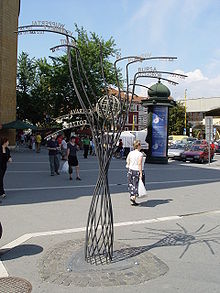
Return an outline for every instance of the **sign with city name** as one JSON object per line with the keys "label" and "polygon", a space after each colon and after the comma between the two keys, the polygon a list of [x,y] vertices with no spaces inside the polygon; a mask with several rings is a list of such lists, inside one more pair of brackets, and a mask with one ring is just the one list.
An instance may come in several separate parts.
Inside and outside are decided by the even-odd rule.
{"label": "sign with city name", "polygon": [[18,27],[18,34],[44,34],[44,32],[54,32],[63,34],[67,36],[68,37],[74,38],[74,33],[69,30],[65,29],[65,25],[61,23],[53,21],[49,21],[45,20],[44,21],[40,20],[34,20],[31,25],[21,26]]}
{"label": "sign with city name", "polygon": [[66,130],[68,128],[72,128],[80,126],[84,126],[88,124],[87,120],[77,120],[73,122],[65,122],[64,121],[63,126]]}
{"label": "sign with city name", "polygon": [[78,120],[76,121],[68,123],[66,122],[63,123],[63,127],[62,129],[55,132],[45,137],[44,139],[48,141],[49,140],[51,139],[53,135],[57,135],[63,131],[67,129],[78,127],[84,126],[89,124],[88,123],[87,120]]}
{"label": "sign with city name", "polygon": [[[72,119],[74,115],[81,115],[85,114],[84,110],[82,109],[73,109],[69,114],[63,115],[53,119],[58,123],[62,123],[66,121],[67,120],[68,120]],[[88,109],[88,113],[90,113],[93,111],[90,109]]]}

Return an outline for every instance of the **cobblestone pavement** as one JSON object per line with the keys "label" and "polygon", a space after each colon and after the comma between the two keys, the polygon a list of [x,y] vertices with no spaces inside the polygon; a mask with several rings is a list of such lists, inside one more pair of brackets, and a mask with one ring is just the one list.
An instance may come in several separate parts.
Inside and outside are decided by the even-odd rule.
{"label": "cobblestone pavement", "polygon": [[148,246],[132,247],[119,242],[115,242],[114,255],[113,260],[111,264],[99,265],[92,265],[85,262],[83,250],[84,240],[69,240],[58,244],[47,251],[39,262],[39,269],[42,280],[47,282],[65,286],[92,287],[106,287],[111,286],[134,285],[140,284],[165,274],[168,270],[168,266],[158,258],[149,252],[148,251]]}

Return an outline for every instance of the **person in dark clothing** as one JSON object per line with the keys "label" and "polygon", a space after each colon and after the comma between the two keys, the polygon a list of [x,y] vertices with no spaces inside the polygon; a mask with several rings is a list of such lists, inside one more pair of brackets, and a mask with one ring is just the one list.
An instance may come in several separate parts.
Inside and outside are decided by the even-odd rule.
{"label": "person in dark clothing", "polygon": [[80,176],[79,175],[79,165],[77,157],[77,151],[79,150],[79,146],[77,145],[75,141],[75,137],[73,136],[72,136],[69,143],[67,145],[67,158],[69,166],[69,179],[72,180],[72,171],[73,173],[72,167],[75,167],[76,171],[76,180],[81,180]]}
{"label": "person in dark clothing", "polygon": [[117,158],[122,158],[123,156],[123,152],[124,154],[123,149],[123,144],[122,139],[119,139],[118,148],[117,146],[116,155]]}
{"label": "person in dark clothing", "polygon": [[84,154],[84,158],[87,158],[88,156],[89,149],[90,143],[90,141],[88,137],[85,137],[82,142],[83,142]]}
{"label": "person in dark clothing", "polygon": [[56,135],[53,135],[51,140],[48,142],[47,146],[49,153],[49,158],[50,166],[51,176],[54,176],[55,174],[60,175],[59,170],[59,162],[58,153],[60,149],[59,145],[56,139]]}
{"label": "person in dark clothing", "polygon": [[12,161],[9,148],[8,147],[9,143],[8,138],[4,137],[1,139],[0,152],[0,196],[3,198],[7,197],[6,196],[5,192],[4,187],[3,181],[4,177],[7,167],[7,163]]}

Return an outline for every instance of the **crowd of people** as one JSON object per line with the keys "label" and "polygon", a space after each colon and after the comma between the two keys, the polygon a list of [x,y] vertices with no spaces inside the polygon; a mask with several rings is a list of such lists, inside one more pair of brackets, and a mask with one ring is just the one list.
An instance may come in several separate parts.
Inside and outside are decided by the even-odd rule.
{"label": "crowd of people", "polygon": [[16,145],[19,146],[26,146],[30,149],[37,152],[38,153],[40,152],[42,141],[42,137],[40,133],[39,132],[33,133],[29,133],[19,132],[16,137]]}
{"label": "crowd of people", "polygon": [[[46,144],[48,151],[50,171],[51,176],[60,175],[60,159],[62,159],[67,166],[66,173],[69,173],[69,180],[73,180],[72,173],[75,166],[76,180],[81,180],[80,174],[79,163],[77,156],[78,151],[83,147],[83,157],[87,160],[88,155],[95,156],[95,148],[93,140],[86,135],[81,141],[77,136],[72,135],[69,140],[64,136],[54,134]],[[127,175],[128,179],[128,189],[130,196],[130,202],[132,206],[136,206],[139,204],[135,201],[138,197],[138,184],[141,179],[145,185],[145,180],[144,165],[146,157],[144,153],[141,150],[141,144],[138,140],[134,142],[134,150],[130,151],[126,160],[126,166],[128,169]],[[6,196],[4,188],[4,177],[7,167],[8,162],[11,162],[12,160],[9,148],[9,142],[7,137],[1,138],[0,153],[0,197],[5,198]],[[30,134],[29,137],[21,135],[20,140],[22,144],[26,143],[31,144],[31,148],[39,153],[41,149],[42,138],[40,133]],[[116,150],[115,157],[122,158],[123,156],[123,144],[121,139],[120,139]]]}
{"label": "crowd of people", "polygon": [[[88,154],[95,155],[95,149],[93,140],[86,135],[81,141],[77,136],[72,135],[68,141],[66,137],[60,135],[58,136],[54,134],[51,138],[47,143],[47,148],[49,152],[49,156],[50,168],[51,176],[54,176],[55,174],[59,175],[60,163],[60,155],[61,159],[68,162],[68,167],[69,179],[72,180],[73,167],[75,167],[76,175],[76,180],[81,180],[79,172],[79,164],[77,156],[77,152],[82,148],[84,152],[83,155],[86,160],[88,158]],[[80,147],[81,144],[81,148]]]}
{"label": "crowd of people", "polygon": [[[49,157],[51,176],[54,176],[55,174],[59,175],[59,167],[60,167],[58,155],[61,153],[62,159],[68,161],[68,167],[69,179],[72,180],[73,167],[75,167],[76,176],[76,180],[81,180],[80,175],[79,168],[79,164],[77,156],[77,152],[80,150],[78,138],[74,136],[71,136],[70,140],[67,144],[66,138],[58,139],[56,135],[53,135],[51,139],[47,144],[47,146],[49,153]],[[136,201],[139,195],[138,187],[140,179],[145,186],[145,177],[144,166],[146,158],[145,153],[141,151],[141,143],[139,140],[135,140],[133,146],[134,150],[130,151],[126,159],[126,166],[128,169],[127,178],[128,176],[128,189],[130,196],[130,202],[132,206],[137,206],[138,204]],[[89,151],[91,156],[94,151],[94,145],[93,141],[88,138],[90,137],[84,137],[82,141],[83,148],[84,152],[83,155],[85,159],[87,159]],[[116,151],[116,155],[123,156],[123,144],[120,138]]]}

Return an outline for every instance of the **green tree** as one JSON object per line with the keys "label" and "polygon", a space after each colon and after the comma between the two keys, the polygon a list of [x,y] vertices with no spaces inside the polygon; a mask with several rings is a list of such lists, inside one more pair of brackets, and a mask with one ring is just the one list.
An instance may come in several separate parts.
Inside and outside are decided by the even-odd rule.
{"label": "green tree", "polygon": [[[169,135],[181,135],[184,133],[185,123],[185,108],[183,104],[179,102],[177,102],[176,106],[172,107],[169,111],[169,129],[168,131]],[[186,132],[189,133],[189,128],[190,126],[187,122],[187,127]],[[187,121],[188,120],[187,118],[189,117],[186,117]]]}
{"label": "green tree", "polygon": [[32,89],[31,94],[32,98],[32,102],[38,115],[38,120],[37,122],[43,126],[45,126],[46,120],[46,115],[50,115],[49,116],[53,115],[53,102],[54,104],[53,98],[50,93],[51,91],[50,87],[53,69],[53,66],[47,62],[46,58],[42,58],[37,60],[36,63],[37,68],[36,69],[36,75],[34,83]]}
{"label": "green tree", "polygon": [[36,69],[35,58],[31,59],[29,58],[27,53],[22,52],[18,58],[17,75],[17,118],[23,120],[29,119],[33,115],[32,110],[31,92],[32,90],[36,74]]}
{"label": "green tree", "polygon": [[[105,80],[108,85],[117,85],[113,62],[109,59],[118,53],[114,40],[111,37],[109,40],[105,41],[100,37],[94,33],[90,33],[90,36],[83,28],[79,28],[76,24],[75,26],[75,30],[77,34],[76,41],[77,39],[77,46],[80,52],[85,71],[92,88],[94,92],[97,97],[101,97],[104,93],[105,87],[103,80],[101,67],[100,60],[100,44],[102,48],[102,59],[104,70]],[[68,95],[68,105],[65,101],[61,108],[70,106],[73,107],[80,107],[77,97],[73,89],[72,84],[69,73],[68,62],[67,54],[61,57],[57,58],[53,58],[54,67],[60,69],[55,72],[53,81],[54,87],[55,92],[63,92],[56,88],[61,85],[56,84],[56,78],[60,79],[64,82],[65,88],[64,92]],[[72,68],[77,87],[83,97],[83,92],[80,83],[76,60],[76,54],[75,50],[71,50],[72,58]],[[94,101],[91,90],[86,83],[85,78],[83,78],[86,85],[86,90],[92,104]],[[119,79],[122,85],[122,75],[118,70]],[[60,72],[64,73],[63,77],[59,76]],[[83,77],[83,73],[80,69],[81,76]]]}
{"label": "green tree", "polygon": [[[21,71],[18,77],[18,84],[21,84],[20,76],[27,71],[32,67],[35,69],[34,73],[34,77],[27,92],[28,99],[24,100],[24,95],[20,96],[18,86],[18,97],[19,117],[23,119],[27,119],[34,123],[45,124],[45,116],[48,115],[52,118],[68,113],[73,109],[80,106],[71,81],[68,64],[68,59],[66,54],[59,57],[51,57],[50,63],[45,59],[33,60],[29,59],[27,53],[22,53],[18,60],[18,67]],[[98,97],[103,95],[105,85],[103,81],[100,63],[100,43],[102,47],[102,52],[104,71],[107,85],[116,85],[116,80],[113,63],[111,61],[111,57],[118,53],[113,37],[106,41],[105,41],[94,33],[89,34],[82,28],[78,28],[76,24],[75,26],[77,46],[79,48],[85,70],[89,81],[96,96]],[[83,93],[80,83],[75,55],[75,50],[71,50],[72,57],[72,68],[78,89],[79,88],[82,95]],[[30,62],[29,67],[21,66],[24,56]],[[88,86],[85,87],[92,104],[94,101]],[[28,107],[32,109],[29,113],[26,111]],[[120,72],[118,72],[120,80],[121,81],[122,77]]]}

